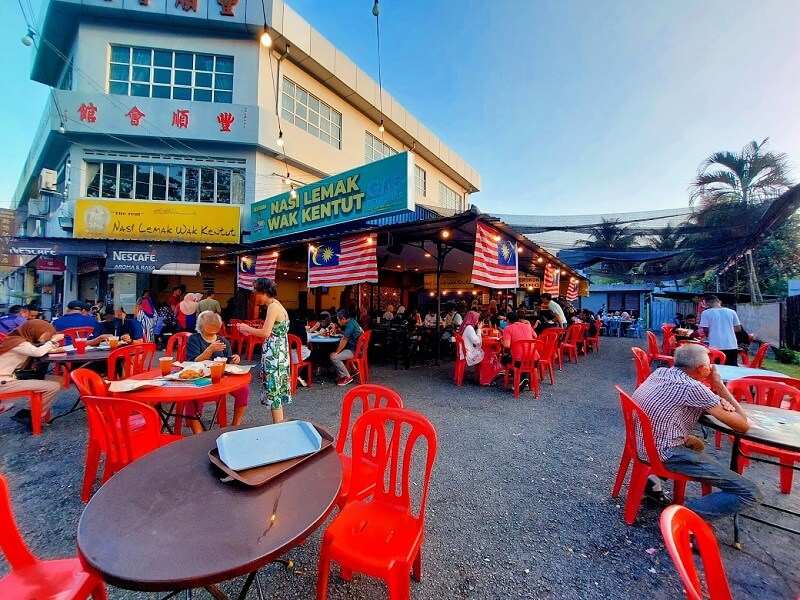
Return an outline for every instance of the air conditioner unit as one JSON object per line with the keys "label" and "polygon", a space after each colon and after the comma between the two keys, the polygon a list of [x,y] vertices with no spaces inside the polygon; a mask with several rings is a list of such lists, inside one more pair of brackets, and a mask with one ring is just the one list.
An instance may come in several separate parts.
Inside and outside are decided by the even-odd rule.
{"label": "air conditioner unit", "polygon": [[28,214],[32,217],[41,217],[49,215],[49,200],[47,199],[30,198],[28,202]]}
{"label": "air conditioner unit", "polygon": [[57,172],[50,169],[42,169],[39,175],[39,183],[38,187],[40,192],[55,192],[57,189]]}

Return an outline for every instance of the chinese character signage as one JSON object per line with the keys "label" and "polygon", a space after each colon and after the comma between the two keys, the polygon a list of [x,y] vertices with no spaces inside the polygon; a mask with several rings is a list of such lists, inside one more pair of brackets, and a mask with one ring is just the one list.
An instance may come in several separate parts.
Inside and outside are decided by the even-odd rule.
{"label": "chinese character signage", "polygon": [[251,208],[252,241],[258,241],[353,221],[400,213],[414,208],[414,159],[412,153],[404,152],[319,181],[299,188],[296,198],[292,198],[289,192],[254,203]]}
{"label": "chinese character signage", "polygon": [[78,199],[75,204],[74,238],[130,240],[177,241],[207,243],[240,243],[240,206],[194,204],[165,202],[93,199]]}

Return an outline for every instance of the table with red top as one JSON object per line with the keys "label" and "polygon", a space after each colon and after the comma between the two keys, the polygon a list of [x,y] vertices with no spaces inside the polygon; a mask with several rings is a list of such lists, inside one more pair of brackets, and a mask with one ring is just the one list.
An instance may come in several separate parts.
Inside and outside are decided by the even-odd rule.
{"label": "table with red top", "polygon": [[[177,404],[177,413],[182,413],[182,407],[186,402],[195,401],[201,402],[218,400],[222,396],[226,395],[243,387],[249,386],[252,380],[252,376],[250,372],[238,375],[225,374],[219,382],[203,386],[186,385],[192,381],[180,382],[183,386],[178,384],[148,387],[129,392],[116,392],[111,394],[116,397],[125,398],[148,404],[154,404],[160,409],[163,404]],[[161,377],[161,369],[154,369],[128,378],[134,380],[153,380]],[[225,427],[227,424],[226,411],[219,411],[217,416],[220,427]],[[162,420],[166,428],[171,431],[165,419],[169,414],[162,412]]]}
{"label": "table with red top", "polygon": [[234,481],[223,481],[227,476],[210,463],[208,452],[215,448],[219,430],[199,434],[160,448],[137,460],[116,474],[98,490],[84,509],[77,529],[77,544],[80,558],[107,583],[124,589],[149,592],[171,592],[204,587],[216,598],[226,598],[216,584],[249,573],[240,597],[244,597],[256,576],[257,570],[299,544],[322,524],[334,506],[342,481],[341,460],[332,445],[257,488]]}

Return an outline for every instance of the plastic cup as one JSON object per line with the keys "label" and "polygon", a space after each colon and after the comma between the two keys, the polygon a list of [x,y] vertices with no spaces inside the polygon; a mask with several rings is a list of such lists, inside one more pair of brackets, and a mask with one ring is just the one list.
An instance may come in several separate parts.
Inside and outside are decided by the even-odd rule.
{"label": "plastic cup", "polygon": [[82,338],[77,337],[73,340],[74,344],[77,354],[84,354],[86,350],[87,344],[87,338]]}
{"label": "plastic cup", "polygon": [[215,361],[209,366],[212,383],[218,383],[222,378],[224,374],[225,366],[226,362]]}
{"label": "plastic cup", "polygon": [[119,344],[119,337],[113,336],[112,336],[108,338],[108,342],[111,350],[114,350],[118,348]]}
{"label": "plastic cup", "polygon": [[172,370],[173,363],[173,359],[172,355],[167,357],[161,357],[159,360],[160,369],[162,376],[166,376],[170,374]]}

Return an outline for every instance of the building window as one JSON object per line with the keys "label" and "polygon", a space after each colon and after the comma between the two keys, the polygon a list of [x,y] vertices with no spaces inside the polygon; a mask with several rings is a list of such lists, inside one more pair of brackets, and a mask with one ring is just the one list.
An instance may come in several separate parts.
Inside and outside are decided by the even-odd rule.
{"label": "building window", "polygon": [[71,56],[67,65],[57,86],[58,89],[63,90],[72,90],[73,80],[74,60]]}
{"label": "building window", "polygon": [[463,197],[452,189],[440,182],[439,195],[439,202],[442,207],[458,211],[461,210]]}
{"label": "building window", "polygon": [[243,205],[245,201],[245,169],[218,167],[202,167],[160,164],[101,162],[103,163],[87,163],[88,181],[86,196],[91,197],[170,201],[200,202]]}
{"label": "building window", "polygon": [[224,103],[232,103],[234,57],[125,46],[112,45],[109,72],[109,94]]}
{"label": "building window", "polygon": [[397,154],[397,151],[385,144],[378,138],[367,132],[365,132],[365,163],[369,163]]}
{"label": "building window", "polygon": [[419,196],[426,197],[426,171],[419,166],[415,165],[415,182],[416,194]]}
{"label": "building window", "polygon": [[640,314],[640,293],[622,292],[607,293],[608,308],[608,312],[625,311],[629,312],[634,311],[638,314]]}
{"label": "building window", "polygon": [[338,149],[341,149],[341,135],[342,115],[329,105],[285,77],[282,83],[281,106],[281,118],[309,133]]}

